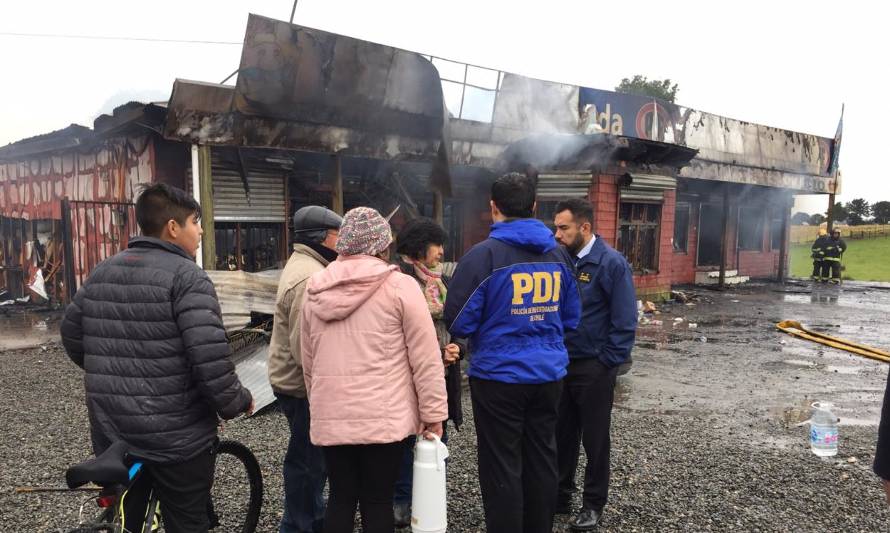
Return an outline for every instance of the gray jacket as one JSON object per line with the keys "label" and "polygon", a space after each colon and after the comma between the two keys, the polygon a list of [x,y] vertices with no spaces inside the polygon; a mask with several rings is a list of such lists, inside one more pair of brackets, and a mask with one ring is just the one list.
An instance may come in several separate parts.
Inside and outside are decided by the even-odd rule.
{"label": "gray jacket", "polygon": [[186,460],[209,448],[217,437],[217,415],[228,420],[247,410],[252,396],[241,384],[234,371],[214,287],[206,273],[178,246],[155,238],[137,237],[130,242],[128,249],[102,262],[80,289],[67,309],[61,326],[62,342],[72,361],[86,371],[84,380],[94,452],[100,453],[114,441],[124,440],[133,455],[150,462],[166,463]]}

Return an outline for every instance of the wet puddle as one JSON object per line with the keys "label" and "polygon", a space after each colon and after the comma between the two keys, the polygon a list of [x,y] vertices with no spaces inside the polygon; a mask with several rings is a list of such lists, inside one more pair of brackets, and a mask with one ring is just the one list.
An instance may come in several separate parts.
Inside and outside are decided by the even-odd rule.
{"label": "wet puddle", "polygon": [[33,347],[38,346],[47,342],[59,340],[58,328],[61,317],[59,312],[25,312],[17,312],[0,315],[0,351]]}

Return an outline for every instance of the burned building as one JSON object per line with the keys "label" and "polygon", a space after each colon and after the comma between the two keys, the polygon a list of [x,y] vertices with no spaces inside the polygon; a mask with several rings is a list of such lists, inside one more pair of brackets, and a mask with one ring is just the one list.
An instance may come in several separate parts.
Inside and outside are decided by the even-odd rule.
{"label": "burned building", "polygon": [[834,140],[739,121],[648,98],[545,81],[415,53],[253,15],[249,18],[236,86],[176,80],[168,103],[128,104],[97,120],[91,129],[76,126],[0,148],[0,284],[20,297],[39,270],[61,300],[99,260],[117,251],[136,230],[131,210],[137,184],[163,181],[191,190],[204,206],[205,238],[199,260],[206,269],[260,271],[278,266],[288,257],[290,215],[303,204],[323,204],[339,212],[366,204],[393,215],[396,230],[408,218],[423,215],[440,219],[451,237],[445,253],[452,261],[489,233],[488,187],[504,171],[535,169],[539,179],[538,217],[550,222],[557,201],[571,197],[589,198],[595,209],[595,232],[629,258],[640,295],[662,295],[677,283],[739,282],[749,277],[773,278],[785,275],[788,222],[794,194],[834,193],[838,185],[828,172]]}

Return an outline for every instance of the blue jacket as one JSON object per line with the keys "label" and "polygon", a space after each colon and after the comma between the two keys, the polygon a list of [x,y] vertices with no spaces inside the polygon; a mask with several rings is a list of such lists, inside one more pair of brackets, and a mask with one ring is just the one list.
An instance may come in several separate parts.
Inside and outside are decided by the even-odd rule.
{"label": "blue jacket", "polygon": [[582,310],[580,324],[576,330],[567,333],[565,341],[571,358],[597,358],[608,367],[615,367],[627,361],[633,348],[637,323],[636,297],[631,268],[621,254],[609,246],[597,235],[590,253],[581,259],[576,266],[578,283],[582,301]]}
{"label": "blue jacket", "polygon": [[561,380],[567,372],[568,356],[564,341],[565,330],[577,327],[580,314],[580,300],[570,257],[564,249],[558,246],[551,231],[540,221],[531,218],[493,224],[489,238],[470,249],[459,262],[449,286],[445,307],[445,318],[452,336],[470,338],[472,356],[468,373],[471,377],[509,383],[532,384]]}

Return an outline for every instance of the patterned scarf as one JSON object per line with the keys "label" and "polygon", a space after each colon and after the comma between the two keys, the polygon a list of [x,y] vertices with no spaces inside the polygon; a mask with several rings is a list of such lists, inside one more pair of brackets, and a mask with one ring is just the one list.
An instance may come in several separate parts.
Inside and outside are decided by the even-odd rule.
{"label": "patterned scarf", "polygon": [[443,319],[444,304],[447,294],[447,289],[442,279],[442,267],[441,263],[436,267],[431,269],[419,261],[407,257],[403,257],[404,261],[409,264],[413,265],[416,276],[425,284],[424,293],[432,319]]}

